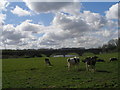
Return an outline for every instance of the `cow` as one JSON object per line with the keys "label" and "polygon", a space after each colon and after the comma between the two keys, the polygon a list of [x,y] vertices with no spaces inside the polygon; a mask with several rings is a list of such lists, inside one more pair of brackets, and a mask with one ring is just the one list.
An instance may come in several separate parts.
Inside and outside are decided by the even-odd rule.
{"label": "cow", "polygon": [[105,62],[105,60],[99,59],[97,60],[95,61],[97,62]]}
{"label": "cow", "polygon": [[80,59],[78,58],[80,57],[75,57],[71,58],[68,58],[67,61],[68,69],[69,71],[72,66],[77,66],[75,65],[79,66]]}
{"label": "cow", "polygon": [[45,61],[46,65],[52,66],[52,64],[50,62],[49,58],[45,58]]}
{"label": "cow", "polygon": [[91,57],[88,56],[88,57],[83,60],[81,61],[85,63],[91,58]]}
{"label": "cow", "polygon": [[117,58],[113,57],[114,58],[110,58],[110,62],[119,60]]}
{"label": "cow", "polygon": [[98,57],[96,56],[92,56],[94,57],[88,57],[84,60],[83,61],[85,64],[86,62],[86,70],[88,71],[93,70],[91,71],[95,72],[95,67],[96,61]]}

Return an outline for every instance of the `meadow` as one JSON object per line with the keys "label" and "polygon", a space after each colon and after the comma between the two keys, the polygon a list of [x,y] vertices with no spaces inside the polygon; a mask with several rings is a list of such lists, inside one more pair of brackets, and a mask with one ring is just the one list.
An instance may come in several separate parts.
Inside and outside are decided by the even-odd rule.
{"label": "meadow", "polygon": [[[39,57],[33,58],[26,58],[8,59],[3,59],[2,62],[2,87],[5,88],[118,88],[118,61],[110,62],[109,63],[109,58],[112,57],[118,57],[118,53],[106,53],[102,54],[96,55],[102,59],[103,59],[107,62],[97,62],[96,65],[96,71],[95,73],[86,71],[85,66],[86,65],[82,62],[80,62],[79,69],[78,67],[74,67],[69,71],[68,72],[67,65],[67,57],[50,57],[50,60],[53,65],[54,66],[46,66],[44,60],[45,57],[37,58]],[[80,58],[82,61],[85,57],[89,56],[93,56],[95,54],[87,53],[82,56],[80,56]]]}

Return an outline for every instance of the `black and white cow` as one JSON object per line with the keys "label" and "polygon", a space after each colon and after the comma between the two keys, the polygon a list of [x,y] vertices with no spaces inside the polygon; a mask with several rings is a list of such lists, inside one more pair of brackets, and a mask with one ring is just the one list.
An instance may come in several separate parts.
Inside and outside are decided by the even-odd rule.
{"label": "black and white cow", "polygon": [[80,61],[79,57],[76,57],[72,58],[68,58],[67,61],[68,69],[69,71],[72,66],[76,66],[77,65],[78,66],[80,62]]}
{"label": "black and white cow", "polygon": [[119,60],[117,58],[113,57],[114,58],[110,58],[110,62]]}
{"label": "black and white cow", "polygon": [[49,58],[45,58],[45,61],[46,65],[52,66],[52,64],[50,62]]}
{"label": "black and white cow", "polygon": [[88,57],[84,60],[83,61],[85,64],[86,62],[86,70],[88,71],[93,70],[91,71],[95,71],[95,67],[96,61],[98,57],[96,56],[92,56],[94,57]]}

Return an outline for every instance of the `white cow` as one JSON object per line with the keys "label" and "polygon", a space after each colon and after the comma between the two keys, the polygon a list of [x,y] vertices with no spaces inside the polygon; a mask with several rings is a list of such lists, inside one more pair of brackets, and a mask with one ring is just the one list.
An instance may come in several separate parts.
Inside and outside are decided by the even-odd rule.
{"label": "white cow", "polygon": [[78,66],[80,61],[79,57],[76,57],[72,58],[68,58],[67,61],[68,69],[69,71],[72,66],[76,66],[77,65]]}

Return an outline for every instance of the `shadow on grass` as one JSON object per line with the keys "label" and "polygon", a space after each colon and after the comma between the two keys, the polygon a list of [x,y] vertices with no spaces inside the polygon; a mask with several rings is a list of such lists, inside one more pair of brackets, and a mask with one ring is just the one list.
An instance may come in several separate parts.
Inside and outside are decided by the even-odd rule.
{"label": "shadow on grass", "polygon": [[[96,70],[96,72],[105,73],[112,73],[110,71],[104,70]],[[77,70],[79,71],[86,71],[86,69],[82,68],[80,69]]]}
{"label": "shadow on grass", "polygon": [[29,70],[38,70],[38,68],[32,68]]}
{"label": "shadow on grass", "polygon": [[108,73],[112,73],[110,71],[102,70],[96,70],[96,72]]}
{"label": "shadow on grass", "polygon": [[82,68],[80,69],[77,70],[79,71],[86,71],[86,69]]}
{"label": "shadow on grass", "polygon": [[30,68],[30,69],[18,70],[7,71],[3,71],[3,73],[8,73],[12,72],[25,71],[32,71],[39,70],[39,68]]}

